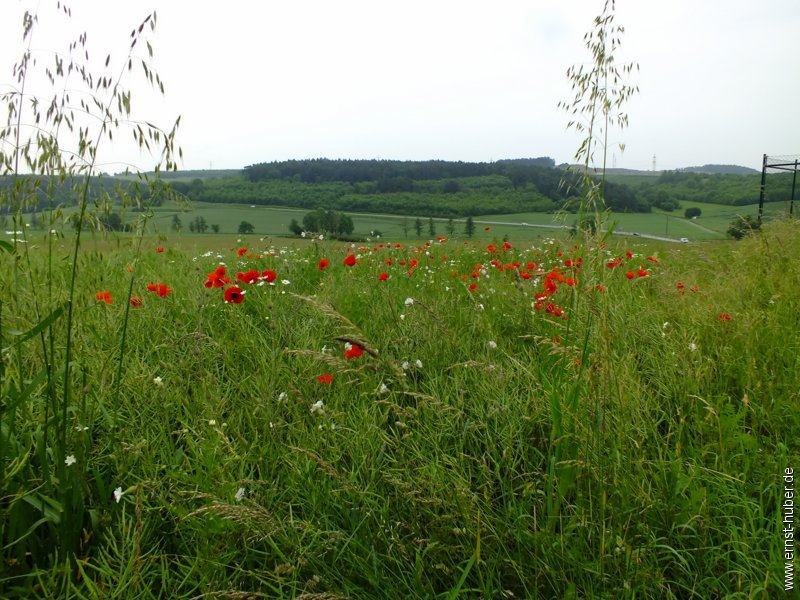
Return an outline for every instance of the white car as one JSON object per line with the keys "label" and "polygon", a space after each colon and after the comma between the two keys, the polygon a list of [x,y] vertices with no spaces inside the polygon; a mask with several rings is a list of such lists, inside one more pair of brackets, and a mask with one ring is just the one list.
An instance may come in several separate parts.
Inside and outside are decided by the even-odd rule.
{"label": "white car", "polygon": [[688,239],[684,237],[685,238],[680,238],[680,240],[678,240],[682,243],[689,243],[689,241]]}

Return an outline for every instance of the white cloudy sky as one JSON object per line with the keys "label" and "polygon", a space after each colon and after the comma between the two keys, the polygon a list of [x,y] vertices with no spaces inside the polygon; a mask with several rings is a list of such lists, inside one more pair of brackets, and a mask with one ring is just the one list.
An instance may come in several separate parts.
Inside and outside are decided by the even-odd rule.
{"label": "white cloudy sky", "polygon": [[[7,91],[13,64],[22,50],[20,22],[24,8],[38,9],[41,16],[31,47],[42,63],[63,46],[60,40],[66,30],[87,31],[90,54],[101,62],[110,52],[115,73],[126,56],[130,30],[155,8],[159,23],[151,39],[155,54],[153,64],[166,84],[166,97],[157,97],[137,78],[132,80],[135,115],[167,127],[181,114],[180,142],[184,150],[183,169],[238,168],[257,162],[312,157],[487,161],[503,158],[551,156],[559,163],[572,161],[580,136],[566,128],[568,117],[556,104],[571,97],[566,68],[592,60],[581,40],[602,8],[603,0],[229,0],[225,2],[198,0],[66,0],[74,15],[69,23],[55,16],[55,0],[2,0],[0,11],[0,90]],[[627,145],[624,154],[612,148],[609,166],[651,170],[655,154],[658,170],[716,162],[760,168],[762,154],[800,154],[800,79],[797,75],[797,36],[800,31],[799,0],[671,0],[617,0],[616,23],[626,28],[617,62],[637,61],[641,70],[630,80],[641,92],[628,102],[629,128],[612,132],[611,141]],[[132,148],[126,136],[100,147],[107,171],[122,171],[124,162],[149,170],[155,161]]]}

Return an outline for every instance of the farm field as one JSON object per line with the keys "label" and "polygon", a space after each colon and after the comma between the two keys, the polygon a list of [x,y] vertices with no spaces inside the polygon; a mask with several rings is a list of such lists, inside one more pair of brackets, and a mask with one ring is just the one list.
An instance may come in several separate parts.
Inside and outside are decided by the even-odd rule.
{"label": "farm field", "polygon": [[[499,228],[479,229],[472,240],[397,241],[389,235],[363,244],[220,234],[87,239],[72,288],[68,236],[51,246],[45,237],[0,253],[0,340],[3,349],[0,465],[7,500],[0,507],[3,543],[0,596],[11,598],[339,598],[771,597],[783,589],[784,541],[780,524],[785,472],[799,466],[800,314],[797,222],[774,222],[742,242],[680,245],[613,237],[604,244],[564,237],[503,242]],[[264,210],[264,228],[293,213]],[[232,224],[254,211],[227,214]]]}
{"label": "farm field", "polygon": [[[737,207],[697,203],[685,203],[684,208],[671,214],[655,209],[652,213],[611,213],[608,223],[616,223],[619,230],[675,238],[687,237],[691,240],[714,240],[725,239],[725,232],[731,221],[741,214],[757,214],[757,205]],[[235,233],[240,223],[246,221],[252,223],[258,235],[287,236],[289,223],[294,218],[300,223],[307,210],[276,207],[219,204],[196,202],[185,207],[170,205],[154,208],[153,225],[158,232],[170,232],[172,215],[179,214],[185,230],[192,219],[201,216],[210,224],[219,224],[222,233]],[[485,226],[490,226],[494,236],[508,236],[512,239],[531,240],[551,236],[553,232],[536,227],[529,227],[522,224],[551,226],[555,228],[574,225],[575,214],[515,213],[504,215],[479,215],[474,217],[477,232],[485,231]],[[368,235],[372,230],[394,239],[414,238],[414,216],[348,213],[352,216],[357,234]],[[683,209],[696,205],[704,214],[694,221],[683,217]],[[446,234],[447,220],[433,218],[438,235]],[[464,237],[464,219],[454,219],[456,237]],[[423,225],[423,239],[429,238],[428,218],[421,218]],[[770,205],[767,217],[775,212]]]}

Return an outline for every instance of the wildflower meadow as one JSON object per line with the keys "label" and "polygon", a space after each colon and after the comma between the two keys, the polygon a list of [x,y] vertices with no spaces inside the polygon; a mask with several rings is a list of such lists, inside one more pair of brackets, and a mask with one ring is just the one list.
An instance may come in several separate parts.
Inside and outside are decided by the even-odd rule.
{"label": "wildflower meadow", "polygon": [[[442,599],[473,598],[769,598],[791,589],[794,563],[794,469],[800,468],[800,294],[800,228],[796,219],[775,220],[735,241],[683,245],[610,235],[602,181],[588,170],[606,150],[607,127],[628,121],[617,111],[635,87],[610,88],[635,69],[612,62],[618,38],[611,1],[586,40],[594,66],[569,71],[576,97],[562,106],[588,136],[575,157],[585,165],[576,227],[534,242],[483,231],[413,240],[361,235],[353,242],[336,241],[319,232],[300,238],[210,235],[199,250],[191,237],[154,231],[152,206],[174,195],[158,175],[181,161],[175,131],[134,116],[131,90],[164,88],[151,63],[155,14],[146,17],[124,42],[128,55],[91,64],[84,34],[44,74],[55,99],[30,102],[37,65],[29,46],[14,68],[16,87],[3,96],[9,114],[0,134],[0,210],[7,228],[0,238],[0,598]],[[158,168],[115,193],[93,193],[99,149],[119,140],[126,128],[140,148],[161,156]],[[24,38],[37,28],[38,16],[25,12]],[[125,215],[118,232],[109,227],[112,208]],[[29,227],[28,214],[35,205],[44,227]]]}
{"label": "wildflower meadow", "polygon": [[339,243],[327,240],[301,244],[242,237],[195,255],[182,251],[180,239],[149,242],[136,260],[131,239],[119,239],[115,250],[80,252],[68,406],[54,405],[48,386],[60,386],[64,371],[43,375],[62,356],[63,312],[42,321],[36,308],[64,301],[69,270],[42,250],[47,241],[31,239],[22,254],[3,252],[3,591],[9,597],[303,597],[307,598],[644,596],[661,597],[761,596],[779,589],[783,550],[779,521],[782,470],[797,463],[798,307],[797,224],[787,221],[741,243],[711,247],[622,245],[612,240],[580,247],[570,238],[522,246],[503,240]]}

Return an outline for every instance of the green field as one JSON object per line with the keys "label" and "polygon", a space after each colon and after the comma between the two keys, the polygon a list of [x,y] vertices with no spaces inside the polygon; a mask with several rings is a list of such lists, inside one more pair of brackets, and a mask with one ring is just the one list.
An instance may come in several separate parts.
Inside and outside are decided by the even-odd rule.
{"label": "green field", "polygon": [[[695,205],[704,213],[694,221],[683,217],[683,210],[669,213],[655,209],[652,213],[610,214],[609,225],[615,224],[619,230],[675,238],[685,237],[691,240],[709,240],[724,239],[726,230],[732,220],[739,214],[757,214],[757,205],[740,207],[713,204],[685,203],[684,209]],[[200,215],[210,224],[220,224],[221,233],[235,233],[240,223],[246,221],[252,223],[258,235],[289,236],[289,223],[293,218],[300,222],[308,211],[281,207],[198,203],[190,204],[188,212],[177,204],[155,208],[153,224],[158,232],[170,232],[172,216],[178,214],[187,233],[188,222]],[[546,237],[562,226],[572,226],[575,222],[575,214],[516,213],[507,215],[484,215],[474,217],[477,231],[482,232],[486,226],[491,227],[492,235],[520,240]],[[410,216],[350,213],[354,219],[355,233],[366,236],[372,231],[380,231],[384,236],[395,239],[414,238],[414,214]],[[438,235],[447,235],[447,219],[433,219]],[[456,237],[464,237],[464,219],[454,219]],[[428,218],[421,218],[423,225],[422,238],[429,239]],[[522,224],[552,226],[553,230],[527,226]],[[409,236],[405,235],[404,224],[408,226]]]}

